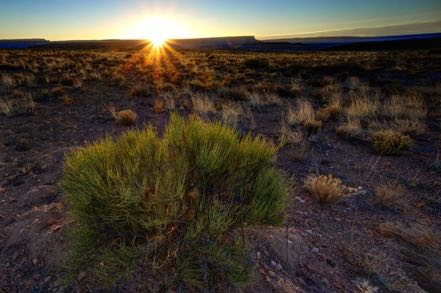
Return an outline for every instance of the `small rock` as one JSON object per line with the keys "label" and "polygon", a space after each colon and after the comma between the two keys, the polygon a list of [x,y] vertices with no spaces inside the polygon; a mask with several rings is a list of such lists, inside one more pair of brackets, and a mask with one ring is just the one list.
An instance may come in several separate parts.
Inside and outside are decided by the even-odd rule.
{"label": "small rock", "polygon": [[300,197],[296,196],[295,199],[301,203],[305,203],[305,200]]}
{"label": "small rock", "polygon": [[312,235],[313,233],[313,231],[311,230],[305,230],[307,233]]}
{"label": "small rock", "polygon": [[271,266],[275,268],[278,266],[276,265],[278,265],[276,261],[272,260],[271,261]]}
{"label": "small rock", "polygon": [[32,261],[33,264],[36,265],[37,265],[38,261],[37,258],[34,258]]}
{"label": "small rock", "polygon": [[311,252],[314,253],[319,253],[319,249],[315,247],[311,249]]}

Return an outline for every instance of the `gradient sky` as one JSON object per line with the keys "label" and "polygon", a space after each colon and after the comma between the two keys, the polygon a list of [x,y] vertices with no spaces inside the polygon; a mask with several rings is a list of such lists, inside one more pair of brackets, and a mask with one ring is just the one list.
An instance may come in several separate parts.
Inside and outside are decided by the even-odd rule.
{"label": "gradient sky", "polygon": [[[144,32],[155,28],[144,28],[150,24],[149,18],[165,18],[172,22],[172,30],[167,37],[182,38],[220,36],[253,35],[259,38],[283,36],[296,36],[309,33],[328,34],[332,32],[358,31],[353,29],[365,28],[363,35],[376,34],[388,34],[388,30],[381,28],[395,26],[398,33],[404,33],[408,31],[400,31],[400,25],[415,25],[416,32],[441,32],[441,0],[290,0],[227,0],[219,1],[197,0],[181,1],[117,0],[78,0],[74,1],[60,0],[0,0],[0,39],[21,38],[45,38],[51,40],[129,38],[143,38],[147,36]],[[431,23],[426,26],[420,23]]]}

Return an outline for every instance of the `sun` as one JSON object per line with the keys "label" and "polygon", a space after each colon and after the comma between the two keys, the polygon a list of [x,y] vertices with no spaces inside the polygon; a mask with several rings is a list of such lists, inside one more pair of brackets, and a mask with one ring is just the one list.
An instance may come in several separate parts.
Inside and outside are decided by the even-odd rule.
{"label": "sun", "polygon": [[129,34],[130,37],[140,37],[145,39],[151,42],[154,47],[161,47],[165,45],[168,40],[176,38],[182,38],[186,33],[184,29],[182,24],[179,23],[175,17],[163,16],[157,15],[153,16],[147,17],[138,22],[130,31]]}
{"label": "sun", "polygon": [[153,36],[148,38],[148,39],[152,44],[155,47],[162,47],[166,43],[167,39],[164,37],[157,35],[159,36]]}

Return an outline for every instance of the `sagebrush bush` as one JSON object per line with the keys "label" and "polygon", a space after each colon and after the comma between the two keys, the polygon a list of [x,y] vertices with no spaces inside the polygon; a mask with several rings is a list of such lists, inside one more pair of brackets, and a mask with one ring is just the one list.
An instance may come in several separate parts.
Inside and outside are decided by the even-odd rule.
{"label": "sagebrush bush", "polygon": [[379,131],[372,134],[372,146],[375,152],[379,154],[390,155],[395,155],[399,154],[404,150],[409,149],[413,142],[410,137],[402,134],[393,130],[386,130],[384,131]]}
{"label": "sagebrush bush", "polygon": [[169,288],[178,287],[191,289],[215,289],[219,285],[241,286],[252,280],[253,273],[248,262],[249,257],[245,243],[230,234],[240,227],[259,225],[278,225],[283,222],[288,190],[287,180],[273,167],[277,147],[259,137],[253,139],[250,135],[240,138],[236,130],[217,124],[208,124],[196,118],[184,119],[173,114],[162,138],[151,128],[129,131],[117,139],[107,138],[78,150],[67,156],[64,168],[62,186],[67,198],[70,214],[73,220],[72,237],[74,244],[70,259],[73,276],[79,271],[87,269],[89,274],[111,283],[129,275],[139,261],[144,266],[148,265],[152,274],[160,272],[168,277],[163,281]]}
{"label": "sagebrush bush", "polygon": [[340,179],[335,177],[332,175],[318,175],[310,174],[306,179],[304,183],[305,187],[312,196],[318,200],[321,204],[328,203],[334,203],[340,200],[348,195],[348,188],[344,185]]}
{"label": "sagebrush bush", "polygon": [[125,126],[131,126],[136,124],[137,116],[137,114],[133,111],[128,109],[124,110],[121,110],[117,112],[113,109],[111,109],[111,113],[115,119],[116,123]]}

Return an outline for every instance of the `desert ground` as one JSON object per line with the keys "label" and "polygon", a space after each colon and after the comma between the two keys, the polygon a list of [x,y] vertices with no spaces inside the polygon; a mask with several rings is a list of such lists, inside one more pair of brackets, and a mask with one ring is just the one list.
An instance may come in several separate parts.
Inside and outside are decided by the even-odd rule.
{"label": "desert ground", "polygon": [[285,221],[280,227],[266,226],[250,227],[241,232],[255,245],[252,260],[257,276],[255,282],[239,289],[227,285],[214,291],[261,292],[441,292],[441,51],[436,49],[417,51],[278,53],[202,50],[165,50],[0,50],[0,288],[5,292],[93,292],[103,290],[112,292],[181,290],[169,285],[154,272],[139,270],[101,290],[86,266],[73,278],[66,278],[68,252],[71,244],[68,232],[72,222],[61,183],[65,156],[106,136],[117,137],[131,129],[140,129],[149,124],[162,133],[172,113],[214,122],[236,128],[240,135],[260,136],[278,147],[275,165],[291,181]]}

